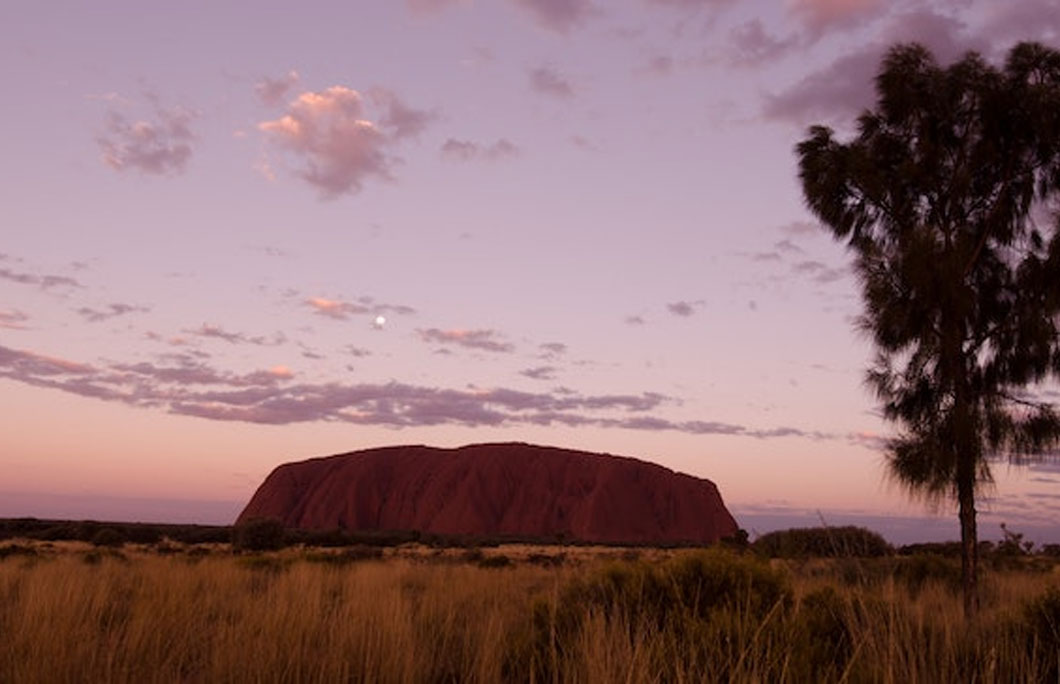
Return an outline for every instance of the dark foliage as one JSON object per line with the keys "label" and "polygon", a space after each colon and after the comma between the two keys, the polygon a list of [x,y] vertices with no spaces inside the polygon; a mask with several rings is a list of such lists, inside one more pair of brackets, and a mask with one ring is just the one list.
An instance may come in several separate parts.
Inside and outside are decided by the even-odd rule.
{"label": "dark foliage", "polygon": [[829,128],[815,125],[797,148],[804,195],[811,210],[853,253],[866,309],[859,324],[875,343],[878,357],[866,377],[882,406],[884,417],[900,425],[901,433],[890,442],[887,455],[890,475],[918,496],[957,499],[960,513],[965,604],[968,615],[976,612],[976,491],[991,479],[990,458],[1003,456],[1016,461],[1045,454],[1060,442],[1060,416],[1049,401],[1025,389],[1060,373],[1060,222],[1055,202],[1060,194],[1060,52],[1027,42],[1012,49],[1003,68],[995,68],[973,53],[944,69],[922,45],[898,45],[887,54],[876,80],[877,104],[858,119],[856,136],[848,143],[837,142]]}
{"label": "dark foliage", "polygon": [[782,558],[837,557],[877,557],[891,554],[893,550],[883,537],[869,529],[853,526],[838,527],[798,528],[770,532],[758,538],[751,547],[755,552],[768,557]]}
{"label": "dark foliage", "polygon": [[616,562],[568,582],[556,603],[540,600],[534,605],[531,632],[526,644],[513,647],[514,659],[508,669],[515,678],[548,681],[557,661],[564,661],[578,646],[577,641],[585,619],[592,615],[601,615],[606,619],[623,619],[631,625],[643,625],[673,633],[682,653],[693,653],[704,645],[700,637],[712,620],[732,620],[736,613],[759,624],[773,613],[786,613],[793,603],[789,577],[754,556],[716,549],[686,553],[661,563],[652,564],[641,561]]}
{"label": "dark foliage", "polygon": [[1038,681],[1047,682],[1060,681],[1060,588],[1054,587],[1043,595],[1029,602],[1024,608],[1021,627],[1033,662],[1037,663],[1040,669]]}
{"label": "dark foliage", "polygon": [[123,546],[126,542],[126,536],[119,531],[111,527],[104,527],[97,530],[92,536],[90,541],[94,546],[101,547],[113,547],[115,548]]}
{"label": "dark foliage", "polygon": [[246,521],[234,526],[232,530],[231,542],[234,549],[238,550],[259,551],[276,550],[284,547],[286,543],[285,529],[281,521],[271,518],[260,518]]}

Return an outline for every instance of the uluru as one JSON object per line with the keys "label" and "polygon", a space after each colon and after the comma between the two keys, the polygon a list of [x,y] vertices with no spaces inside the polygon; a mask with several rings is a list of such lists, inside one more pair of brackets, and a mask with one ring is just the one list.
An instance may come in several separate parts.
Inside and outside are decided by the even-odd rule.
{"label": "uluru", "polygon": [[633,458],[517,443],[471,445],[452,449],[423,446],[399,446],[370,449],[280,465],[267,476],[238,518],[237,523],[257,518],[276,518],[289,528],[317,530],[386,531],[416,531],[427,534],[526,539],[553,539],[597,543],[640,544],[711,543],[734,534],[738,528],[713,482]]}

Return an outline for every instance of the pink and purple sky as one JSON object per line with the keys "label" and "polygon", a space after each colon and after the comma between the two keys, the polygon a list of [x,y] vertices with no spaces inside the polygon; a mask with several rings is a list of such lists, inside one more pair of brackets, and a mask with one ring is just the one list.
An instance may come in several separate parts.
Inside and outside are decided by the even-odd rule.
{"label": "pink and purple sky", "polygon": [[[0,7],[4,127],[0,128],[0,515],[230,523],[266,473],[282,462],[382,445],[523,441],[635,456],[715,481],[742,526],[754,532],[806,523],[867,524],[898,540],[955,538],[954,511],[926,509],[886,482],[878,445],[887,430],[861,380],[872,350],[851,324],[861,301],[844,252],[803,208],[792,148],[811,123],[848,124],[873,99],[871,81],[882,53],[895,41],[922,41],[947,62],[974,48],[996,62],[1019,39],[1060,46],[1060,6],[1053,0],[774,0],[431,0],[287,3],[15,2]],[[983,498],[982,535],[997,538],[1001,520],[1039,540],[1060,541],[1060,467],[996,465],[997,486]]]}

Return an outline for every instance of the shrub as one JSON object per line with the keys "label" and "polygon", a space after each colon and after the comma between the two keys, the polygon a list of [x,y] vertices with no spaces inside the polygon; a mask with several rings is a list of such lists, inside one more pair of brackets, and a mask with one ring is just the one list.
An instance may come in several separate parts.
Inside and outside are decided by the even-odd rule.
{"label": "shrub", "polygon": [[822,681],[835,678],[838,672],[842,671],[852,656],[854,639],[850,622],[851,605],[832,587],[827,586],[808,594],[803,598],[796,614],[793,634],[796,641],[791,649],[795,662],[792,669],[800,673],[800,679]]}
{"label": "shrub", "polygon": [[126,541],[125,535],[113,528],[109,527],[102,527],[93,534],[90,540],[91,544],[98,547],[108,547],[115,548],[123,546]]}
{"label": "shrub", "polygon": [[1054,587],[1041,596],[1028,602],[1023,609],[1022,629],[1025,633],[1026,644],[1033,662],[1038,666],[1039,681],[1060,681],[1060,588]]}
{"label": "shrub", "polygon": [[482,568],[503,568],[510,567],[514,565],[513,561],[507,556],[503,554],[498,554],[487,556],[478,561],[478,566]]}
{"label": "shrub", "polygon": [[304,558],[309,562],[335,565],[343,565],[368,560],[378,560],[383,558],[383,548],[374,546],[359,545],[344,549],[340,552],[324,552],[320,551],[307,553]]}
{"label": "shrub", "polygon": [[232,547],[238,550],[260,551],[281,549],[285,544],[285,530],[281,522],[273,518],[256,518],[241,523],[233,527],[231,537]]}
{"label": "shrub", "polygon": [[9,544],[4,546],[0,546],[0,561],[10,556],[16,556],[20,555],[25,556],[34,556],[38,555],[37,550],[32,546],[16,544]]}
{"label": "shrub", "polygon": [[1047,557],[1060,558],[1060,544],[1052,543],[1045,544],[1040,547],[1040,554]]}
{"label": "shrub", "polygon": [[592,616],[671,635],[675,648],[696,652],[708,643],[712,625],[724,632],[733,624],[762,625],[775,610],[785,613],[792,603],[792,591],[787,576],[758,557],[738,554],[719,548],[680,554],[658,565],[645,562],[615,562],[569,582],[561,591],[557,602],[538,601],[533,609],[529,656],[540,679],[549,679],[548,672],[541,669],[548,663],[571,658],[578,645],[579,636]]}
{"label": "shrub", "polygon": [[894,551],[882,536],[868,529],[854,526],[839,527],[799,528],[771,532],[761,536],[753,543],[753,549],[760,554],[774,558],[837,557],[876,557],[889,555]]}
{"label": "shrub", "polygon": [[960,562],[956,559],[935,554],[919,553],[910,556],[898,559],[894,572],[895,579],[905,585],[911,593],[916,594],[929,582],[936,582],[953,591],[959,590],[961,586],[961,569]]}
{"label": "shrub", "polygon": [[460,556],[463,561],[468,563],[477,564],[481,563],[486,558],[484,553],[479,547],[473,547],[468,549]]}
{"label": "shrub", "polygon": [[532,553],[527,556],[527,562],[544,567],[557,567],[563,564],[566,559],[566,554],[562,553],[555,554],[537,553]]}

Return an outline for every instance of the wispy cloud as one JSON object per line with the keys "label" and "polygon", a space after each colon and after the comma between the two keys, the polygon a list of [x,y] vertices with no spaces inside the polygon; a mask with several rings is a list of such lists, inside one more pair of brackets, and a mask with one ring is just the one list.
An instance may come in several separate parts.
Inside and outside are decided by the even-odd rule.
{"label": "wispy cloud", "polygon": [[736,0],[646,0],[647,3],[656,5],[667,6],[692,10],[709,10],[713,12],[719,11],[731,5],[735,4]]}
{"label": "wispy cloud", "polygon": [[[858,48],[838,58],[828,65],[775,94],[766,97],[762,111],[766,119],[785,120],[800,126],[821,122],[832,123],[848,121],[875,101],[874,80],[882,58],[889,46],[895,43],[917,42],[929,47],[943,65],[972,50],[988,53],[992,36],[969,34],[965,22],[947,14],[924,8],[920,8],[890,16],[881,26],[876,40],[861,44]],[[837,8],[843,3],[833,2],[805,4]]]}
{"label": "wispy cloud", "polygon": [[132,313],[145,313],[149,311],[149,308],[141,306],[122,303],[112,303],[101,310],[88,307],[82,307],[75,310],[76,313],[81,316],[88,322],[99,322]]}
{"label": "wispy cloud", "polygon": [[26,329],[25,323],[29,320],[29,316],[22,312],[17,310],[0,310],[0,328],[16,330],[22,330]]}
{"label": "wispy cloud", "polygon": [[528,392],[502,388],[446,389],[393,382],[383,384],[293,383],[294,373],[284,365],[249,373],[222,372],[184,355],[167,365],[144,362],[95,366],[0,346],[0,378],[83,396],[215,420],[273,424],[327,421],[386,426],[397,428],[448,424],[471,426],[564,425],[721,435],[762,439],[794,437],[829,440],[830,435],[788,427],[763,429],[709,420],[674,421],[651,414],[674,400],[658,393],[585,395],[565,389],[552,392]]}
{"label": "wispy cloud", "polygon": [[520,371],[520,375],[535,380],[554,380],[558,369],[553,366],[537,366],[539,367],[528,368]]}
{"label": "wispy cloud", "polygon": [[792,265],[792,272],[810,277],[813,281],[822,284],[830,283],[841,279],[848,274],[848,269],[830,267],[820,261],[812,260],[805,260]]}
{"label": "wispy cloud", "polygon": [[22,272],[17,272],[7,268],[0,268],[0,280],[5,280],[19,284],[30,285],[34,285],[45,290],[56,287],[73,287],[77,288],[82,287],[79,281],[71,277],[55,275],[40,275]]}
{"label": "wispy cloud", "polygon": [[291,70],[287,73],[277,78],[265,77],[256,83],[254,90],[261,102],[268,106],[276,106],[282,104],[290,91],[295,87],[299,80],[299,75],[297,71]]}
{"label": "wispy cloud", "polygon": [[589,0],[514,0],[517,5],[527,11],[541,27],[560,33],[566,33],[572,29],[578,27],[599,11]]}
{"label": "wispy cloud", "polygon": [[505,138],[500,139],[489,145],[482,145],[471,141],[448,138],[441,148],[441,152],[444,157],[457,161],[468,161],[479,160],[494,161],[517,156],[519,152],[518,147]]}
{"label": "wispy cloud", "polygon": [[797,35],[791,35],[781,38],[769,33],[760,19],[751,19],[731,29],[728,38],[728,44],[724,61],[734,66],[755,66],[778,61],[800,46],[800,41]]}
{"label": "wispy cloud", "polygon": [[376,315],[389,313],[401,315],[412,315],[416,310],[409,306],[378,303],[371,297],[362,297],[354,301],[334,300],[322,297],[313,297],[305,300],[305,304],[310,307],[315,314],[339,320],[348,320],[351,316],[362,315]]}
{"label": "wispy cloud", "polygon": [[460,4],[461,0],[405,0],[406,7],[411,11],[415,13],[428,14],[434,13],[455,5]]}
{"label": "wispy cloud", "polygon": [[192,155],[192,142],[196,139],[191,128],[195,115],[192,111],[178,107],[163,107],[156,97],[149,96],[153,111],[148,118],[130,120],[121,110],[113,109],[107,112],[103,132],[97,139],[104,163],[117,171],[134,170],[144,174],[161,175],[178,174],[183,171]]}
{"label": "wispy cloud", "polygon": [[417,330],[421,339],[426,342],[440,344],[461,346],[467,348],[502,353],[508,353],[514,351],[515,347],[510,343],[501,340],[499,334],[493,330],[471,330],[455,329],[445,330],[434,328]]}
{"label": "wispy cloud", "polygon": [[635,73],[644,74],[654,76],[665,76],[669,74],[674,70],[675,62],[671,56],[667,55],[654,55],[639,67],[635,69]]}
{"label": "wispy cloud", "polygon": [[204,323],[197,328],[184,330],[183,332],[197,337],[217,339],[224,341],[230,344],[248,344],[256,346],[273,346],[283,344],[286,340],[286,336],[279,332],[271,338],[264,336],[252,336],[239,332],[231,332],[219,326]]}
{"label": "wispy cloud", "polygon": [[885,12],[890,4],[882,0],[792,0],[790,6],[793,14],[800,19],[811,36],[818,36],[828,31],[849,29],[865,23]]}
{"label": "wispy cloud", "polygon": [[570,98],[575,95],[574,87],[568,79],[550,66],[542,66],[529,71],[529,77],[531,88],[535,91],[547,95],[563,99]]}
{"label": "wispy cloud", "polygon": [[559,342],[551,342],[539,344],[539,349],[541,349],[540,358],[547,359],[554,359],[558,358],[566,353],[568,349],[567,345]]}
{"label": "wispy cloud", "polygon": [[369,97],[381,110],[379,121],[381,127],[389,132],[392,137],[397,140],[408,137],[416,137],[431,123],[438,117],[436,111],[416,109],[410,106],[392,91],[376,86],[369,91]]}
{"label": "wispy cloud", "polygon": [[705,303],[701,300],[691,301],[681,301],[673,302],[666,305],[669,312],[674,315],[681,317],[689,317],[695,314]]}

